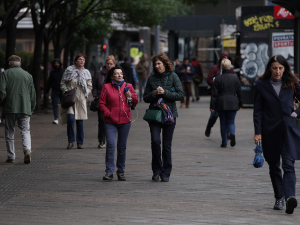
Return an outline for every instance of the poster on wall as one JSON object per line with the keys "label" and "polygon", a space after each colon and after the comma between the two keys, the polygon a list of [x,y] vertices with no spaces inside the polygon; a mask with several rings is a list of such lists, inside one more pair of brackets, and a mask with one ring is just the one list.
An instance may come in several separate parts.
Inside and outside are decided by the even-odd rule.
{"label": "poster on wall", "polygon": [[282,55],[287,61],[292,71],[293,73],[294,71],[294,31],[288,32],[281,31],[283,32],[272,31],[271,37],[272,49],[272,56],[277,55]]}

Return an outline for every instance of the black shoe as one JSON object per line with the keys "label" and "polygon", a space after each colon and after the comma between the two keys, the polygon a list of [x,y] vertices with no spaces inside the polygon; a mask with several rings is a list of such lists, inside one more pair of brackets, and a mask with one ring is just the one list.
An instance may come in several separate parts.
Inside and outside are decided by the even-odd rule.
{"label": "black shoe", "polygon": [[275,202],[275,204],[273,208],[275,210],[282,210],[284,205],[284,197],[280,199],[276,199]]}
{"label": "black shoe", "polygon": [[15,159],[9,158],[5,161],[8,163],[15,163]]}
{"label": "black shoe", "polygon": [[82,144],[78,144],[77,147],[77,149],[83,149],[83,148]]}
{"label": "black shoe", "polygon": [[117,174],[119,182],[120,181],[126,181],[126,178],[124,174]]}
{"label": "black shoe", "polygon": [[169,178],[167,177],[161,177],[161,182],[169,182]]}
{"label": "black shoe", "polygon": [[73,143],[69,143],[67,147],[67,149],[72,149],[73,147]]}
{"label": "black shoe", "polygon": [[152,177],[152,181],[158,182],[159,180],[159,175],[158,174],[154,174]]}
{"label": "black shoe", "polygon": [[197,96],[196,101],[199,101],[200,99],[200,97],[198,97]]}
{"label": "black shoe", "polygon": [[235,135],[231,133],[230,134],[230,143],[231,147],[234,147],[236,144]]}
{"label": "black shoe", "polygon": [[205,136],[208,137],[210,136],[211,131],[211,127],[210,127],[207,125],[205,132]]}
{"label": "black shoe", "polygon": [[192,102],[195,102],[195,100],[196,99],[192,98]]}
{"label": "black shoe", "polygon": [[227,132],[227,139],[230,140],[230,132]]}
{"label": "black shoe", "polygon": [[292,214],[294,211],[294,210],[297,206],[297,201],[295,197],[293,196],[291,196],[287,199],[286,204],[286,211],[284,211],[288,214]]}
{"label": "black shoe", "polygon": [[99,142],[98,148],[105,148],[106,146],[104,142]]}
{"label": "black shoe", "polygon": [[220,147],[225,148],[227,147],[227,144],[223,144],[223,142]]}
{"label": "black shoe", "polygon": [[113,179],[113,174],[109,173],[106,173],[104,177],[103,175],[103,180],[108,180],[112,181]]}
{"label": "black shoe", "polygon": [[29,150],[26,150],[24,153],[24,162],[25,164],[29,164],[31,161],[31,154]]}

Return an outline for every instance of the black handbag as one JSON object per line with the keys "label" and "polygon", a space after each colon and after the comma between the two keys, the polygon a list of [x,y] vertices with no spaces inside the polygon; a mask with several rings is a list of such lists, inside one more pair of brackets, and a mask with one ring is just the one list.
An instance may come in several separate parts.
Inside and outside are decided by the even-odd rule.
{"label": "black handbag", "polygon": [[98,111],[99,98],[95,98],[91,103],[90,108],[91,111],[96,112]]}
{"label": "black handbag", "polygon": [[61,106],[62,108],[67,109],[75,104],[76,96],[76,92],[77,88],[73,88],[75,89],[72,89],[68,91],[64,92]]}

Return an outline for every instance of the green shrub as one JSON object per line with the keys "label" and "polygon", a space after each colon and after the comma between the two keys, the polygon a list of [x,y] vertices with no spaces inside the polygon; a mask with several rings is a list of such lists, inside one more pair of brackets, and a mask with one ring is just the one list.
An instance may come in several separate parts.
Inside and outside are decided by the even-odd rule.
{"label": "green shrub", "polygon": [[15,52],[15,54],[21,57],[21,66],[24,70],[29,71],[30,71],[32,64],[33,58],[33,54],[32,52],[28,52],[22,51],[20,52]]}

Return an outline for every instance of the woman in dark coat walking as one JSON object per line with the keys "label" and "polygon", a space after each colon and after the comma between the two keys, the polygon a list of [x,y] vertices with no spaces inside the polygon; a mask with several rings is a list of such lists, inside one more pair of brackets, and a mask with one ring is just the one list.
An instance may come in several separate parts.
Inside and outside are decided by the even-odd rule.
{"label": "woman in dark coat walking", "polygon": [[[268,62],[265,72],[256,82],[254,100],[254,122],[255,132],[254,139],[256,144],[259,140],[262,144],[264,157],[269,165],[269,171],[276,200],[273,209],[278,210],[282,209],[284,205],[284,198],[286,201],[286,213],[292,214],[297,205],[297,201],[295,197],[296,177],[295,175],[294,162],[300,159],[300,130],[297,125],[296,118],[300,116],[300,108],[293,110],[293,100],[295,95],[300,97],[300,86],[298,78],[292,73],[288,64],[284,57],[280,55],[275,55]],[[282,168],[284,172],[283,178],[280,166],[280,155],[282,159]]]}
{"label": "woman in dark coat walking", "polygon": [[228,136],[230,137],[230,144],[232,147],[236,145],[235,136],[235,126],[234,122],[237,111],[241,109],[242,105],[241,92],[241,87],[240,82],[237,76],[231,73],[230,68],[231,70],[231,61],[228,59],[223,59],[221,63],[223,74],[216,77],[214,83],[212,91],[210,109],[211,112],[218,111],[220,119],[221,130],[222,142],[221,147],[227,148],[227,144]]}
{"label": "woman in dark coat walking", "polygon": [[[153,56],[151,60],[153,64],[153,74],[148,79],[143,97],[143,98],[146,103],[150,103],[149,109],[160,109],[155,105],[161,97],[165,103],[170,109],[174,118],[174,123],[170,124],[154,123],[149,123],[151,138],[152,162],[152,168],[153,172],[152,181],[159,181],[159,176],[162,182],[168,182],[171,173],[172,167],[171,148],[173,135],[176,123],[176,118],[178,114],[176,106],[176,101],[180,101],[184,96],[183,89],[179,78],[176,73],[173,72],[173,66],[168,57],[163,53]],[[161,131],[162,133],[162,150],[161,147]]]}

